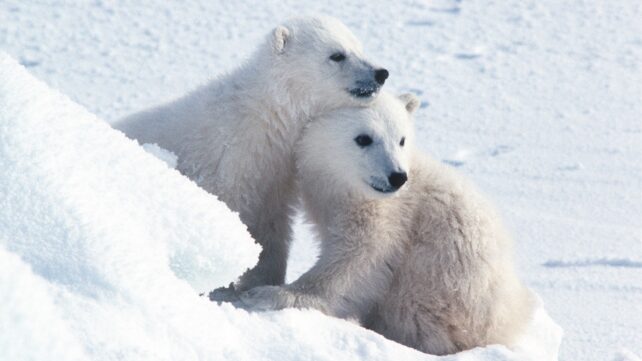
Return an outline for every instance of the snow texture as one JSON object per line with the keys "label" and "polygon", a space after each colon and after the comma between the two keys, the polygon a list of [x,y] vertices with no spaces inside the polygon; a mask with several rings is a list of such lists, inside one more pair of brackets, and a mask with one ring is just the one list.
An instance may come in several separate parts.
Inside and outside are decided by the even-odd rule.
{"label": "snow texture", "polygon": [[156,157],[166,163],[168,167],[172,168],[176,168],[178,157],[172,152],[162,148],[154,143],[146,143],[142,145],[143,149]]}
{"label": "snow texture", "polygon": [[[186,2],[150,1],[0,1],[0,48],[14,57],[32,73],[110,123],[130,113],[183,94],[203,82],[238,66],[281,19],[307,13],[334,15],[346,23],[363,42],[367,55],[391,71],[386,87],[390,92],[415,92],[423,103],[416,116],[417,141],[422,149],[457,168],[485,191],[498,207],[516,239],[517,265],[524,281],[541,296],[546,309],[565,331],[559,358],[565,361],[638,361],[642,353],[642,267],[636,266],[642,259],[642,7],[639,0],[605,1],[581,0],[496,0],[248,1],[240,2],[197,0]],[[156,280],[144,271],[131,279],[146,291],[146,277],[165,286],[158,305],[111,294],[95,299],[60,282],[75,275],[93,274],[81,267],[83,254],[101,254],[95,249],[125,246],[105,235],[102,243],[78,248],[71,243],[89,221],[60,225],[53,216],[68,200],[45,194],[39,181],[21,197],[42,197],[44,208],[20,208],[21,196],[10,212],[3,197],[0,228],[9,220],[24,225],[22,217],[56,225],[57,234],[78,234],[64,242],[70,269],[56,276],[55,262],[39,262],[45,255],[53,260],[60,243],[38,242],[35,250],[17,249],[31,232],[41,232],[55,242],[56,234],[48,235],[45,228],[0,230],[1,257],[0,360],[9,359],[4,350],[18,350],[24,359],[37,359],[37,350],[71,350],[76,343],[88,357],[102,359],[146,359],[152,349],[158,359],[169,358],[169,350],[184,351],[180,359],[196,359],[196,350],[230,350],[225,359],[276,359],[295,354],[298,359],[337,359],[376,358],[420,358],[412,352],[397,354],[399,348],[351,325],[310,312],[290,311],[266,315],[250,315],[230,308],[200,303],[173,265],[163,273],[171,280]],[[294,280],[316,259],[316,249],[306,225],[297,225],[288,278]],[[162,174],[173,172],[134,145],[125,158],[108,158],[113,162],[146,157],[120,177],[133,177],[136,169],[154,167]],[[136,256],[151,267],[150,253],[164,253],[153,248],[136,248],[146,242],[130,237],[135,242],[117,267],[134,267]],[[108,345],[95,337],[95,346],[85,344],[84,328],[105,338],[110,334],[104,320],[114,324],[110,341],[123,354],[104,352]],[[40,170],[31,181],[66,163],[52,161],[20,165]],[[170,197],[174,189],[166,186],[162,191],[148,191],[156,197]],[[91,154],[102,146],[76,142]],[[7,332],[6,321],[14,330],[33,328],[34,333]],[[2,168],[1,198],[9,187]],[[478,351],[449,359],[473,360]],[[142,182],[127,186],[142,192],[148,188]],[[104,177],[115,178],[109,167],[103,167]],[[136,347],[124,347],[129,338],[136,339]],[[124,197],[103,194],[117,203]],[[485,350],[488,359],[501,350]],[[54,156],[58,149],[40,145]],[[160,309],[166,306],[170,315],[161,317]],[[8,130],[2,117],[2,137]],[[188,204],[193,198],[175,197]],[[109,211],[126,222],[127,216]],[[101,137],[117,137],[105,130]],[[189,310],[184,316],[173,307]],[[209,333],[205,342],[199,330]],[[237,244],[248,244],[243,235]],[[194,321],[194,330],[183,325]],[[126,307],[114,306],[116,298]],[[259,355],[256,345],[266,346]],[[226,279],[222,273],[210,277]]]}
{"label": "snow texture", "polygon": [[[50,91],[7,55],[0,54],[0,159],[1,175],[0,256],[2,263],[2,321],[11,333],[0,334],[0,358],[12,360],[45,360],[56,354],[56,359],[131,360],[279,359],[388,359],[402,355],[408,359],[430,359],[425,355],[394,343],[348,322],[328,317],[317,312],[292,310],[282,312],[250,315],[229,305],[218,306],[197,293],[227,283],[256,261],[258,250],[237,217],[221,203],[116,131],[58,93]],[[541,309],[522,345],[515,353],[497,345],[462,354],[462,360],[555,360],[561,334],[559,329]]]}

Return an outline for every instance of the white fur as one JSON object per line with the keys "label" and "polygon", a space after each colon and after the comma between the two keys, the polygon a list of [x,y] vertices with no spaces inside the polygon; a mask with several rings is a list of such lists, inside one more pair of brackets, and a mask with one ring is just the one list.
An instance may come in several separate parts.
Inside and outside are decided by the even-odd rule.
{"label": "white fur", "polygon": [[[510,346],[533,314],[533,296],[518,280],[513,269],[511,241],[494,210],[473,187],[454,171],[422,154],[414,147],[411,115],[417,106],[416,97],[405,95],[397,99],[383,92],[369,109],[357,108],[338,110],[313,121],[306,129],[297,149],[297,162],[302,196],[308,217],[315,226],[321,243],[320,258],[313,268],[292,284],[280,287],[259,287],[241,294],[242,303],[250,309],[277,309],[287,307],[313,307],[335,316],[360,320],[362,324],[391,339],[431,354],[446,354],[493,343]],[[398,192],[384,194],[373,189],[370,180],[395,169],[409,172],[409,181]],[[353,138],[364,133],[371,134],[374,140],[369,147],[358,147]],[[399,146],[399,139],[406,136],[405,146]]]}
{"label": "white fur", "polygon": [[[293,147],[303,126],[310,117],[341,107],[366,105],[374,98],[379,87],[374,80],[375,67],[363,58],[361,45],[352,33],[338,20],[328,17],[293,19],[274,29],[265,42],[246,63],[233,72],[214,81],[173,102],[130,116],[115,126],[141,143],[155,143],[178,155],[178,170],[221,199],[233,210],[238,212],[252,235],[263,247],[258,265],[244,274],[228,291],[243,290],[259,285],[283,284],[291,233],[290,224],[291,206],[295,198]],[[348,91],[364,89],[375,91],[369,96],[358,98]],[[347,58],[340,63],[328,59],[335,52],[343,52]],[[225,298],[225,289],[219,289],[220,295],[212,294],[213,298]]]}

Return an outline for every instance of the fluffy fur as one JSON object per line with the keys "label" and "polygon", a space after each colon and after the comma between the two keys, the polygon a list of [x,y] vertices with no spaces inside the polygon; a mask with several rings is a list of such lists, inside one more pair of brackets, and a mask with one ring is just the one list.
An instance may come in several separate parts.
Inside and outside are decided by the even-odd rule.
{"label": "fluffy fur", "polygon": [[[341,107],[366,105],[376,96],[388,73],[383,69],[378,69],[364,58],[361,45],[352,33],[338,20],[329,17],[296,18],[274,29],[265,42],[243,66],[175,101],[131,116],[118,123],[116,127],[141,143],[155,143],[179,156],[177,169],[226,203],[232,210],[237,211],[252,235],[264,247],[257,266],[243,275],[235,284],[212,293],[211,298],[225,299],[227,293],[262,285],[276,285],[284,282],[291,231],[290,225],[291,205],[295,199],[293,146],[307,120],[316,115]],[[339,61],[329,58],[338,52],[346,58]]]}
{"label": "fluffy fur", "polygon": [[[288,286],[255,288],[242,294],[240,298],[246,307],[257,310],[278,309],[288,307],[312,307],[334,316],[353,319],[393,340],[428,353],[441,355],[494,343],[510,346],[531,318],[534,302],[531,293],[520,283],[513,269],[511,241],[494,210],[473,187],[454,171],[422,154],[414,147],[411,114],[419,104],[414,96],[404,95],[398,99],[384,93],[367,109],[346,109],[333,112],[314,121],[308,126],[298,146],[297,159],[302,196],[308,217],[315,226],[321,245],[319,261],[298,280]],[[392,172],[408,172],[408,181],[396,192],[387,179]],[[356,145],[356,138],[364,135],[371,137],[371,145]]]}

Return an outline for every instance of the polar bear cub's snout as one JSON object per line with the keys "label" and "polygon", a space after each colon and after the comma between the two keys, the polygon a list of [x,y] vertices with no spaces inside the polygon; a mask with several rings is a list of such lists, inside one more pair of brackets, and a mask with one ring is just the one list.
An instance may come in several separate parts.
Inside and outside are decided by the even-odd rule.
{"label": "polar bear cub's snout", "polygon": [[388,70],[384,68],[376,69],[370,65],[366,65],[371,68],[367,70],[363,80],[357,80],[353,87],[347,89],[350,94],[357,98],[365,98],[375,96],[389,75]]}
{"label": "polar bear cub's snout", "polygon": [[407,174],[408,173],[404,171],[402,172],[392,172],[388,178],[388,181],[393,190],[397,190],[403,186],[407,180],[408,179]]}

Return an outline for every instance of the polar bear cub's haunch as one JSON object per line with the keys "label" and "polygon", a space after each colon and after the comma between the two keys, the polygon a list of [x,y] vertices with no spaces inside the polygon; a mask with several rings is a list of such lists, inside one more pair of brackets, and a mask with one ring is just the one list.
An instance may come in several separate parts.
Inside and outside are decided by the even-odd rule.
{"label": "polar bear cub's haunch", "polygon": [[312,307],[334,316],[358,319],[366,326],[391,339],[431,354],[446,354],[493,343],[511,346],[531,317],[534,305],[531,293],[517,279],[512,262],[511,240],[491,206],[456,172],[420,153],[414,146],[411,114],[417,106],[417,99],[410,94],[395,98],[383,92],[370,108],[352,108],[335,111],[311,122],[298,145],[297,162],[303,200],[307,215],[315,227],[321,242],[321,252],[318,262],[296,282],[282,287],[258,287],[242,294],[241,299],[249,309],[277,309],[287,307]]}
{"label": "polar bear cub's haunch", "polygon": [[389,73],[365,60],[359,40],[339,21],[327,16],[294,19],[275,29],[247,62],[235,71],[214,81],[171,103],[133,115],[118,123],[116,127],[141,143],[154,143],[178,155],[178,169],[209,192],[215,194],[233,210],[238,212],[254,238],[263,246],[258,265],[246,273],[229,289],[210,295],[215,298],[235,290],[243,290],[259,285],[284,283],[288,250],[291,234],[290,224],[291,206],[295,196],[293,188],[294,176],[293,146],[302,127],[311,116],[342,107],[366,105],[375,97]]}

